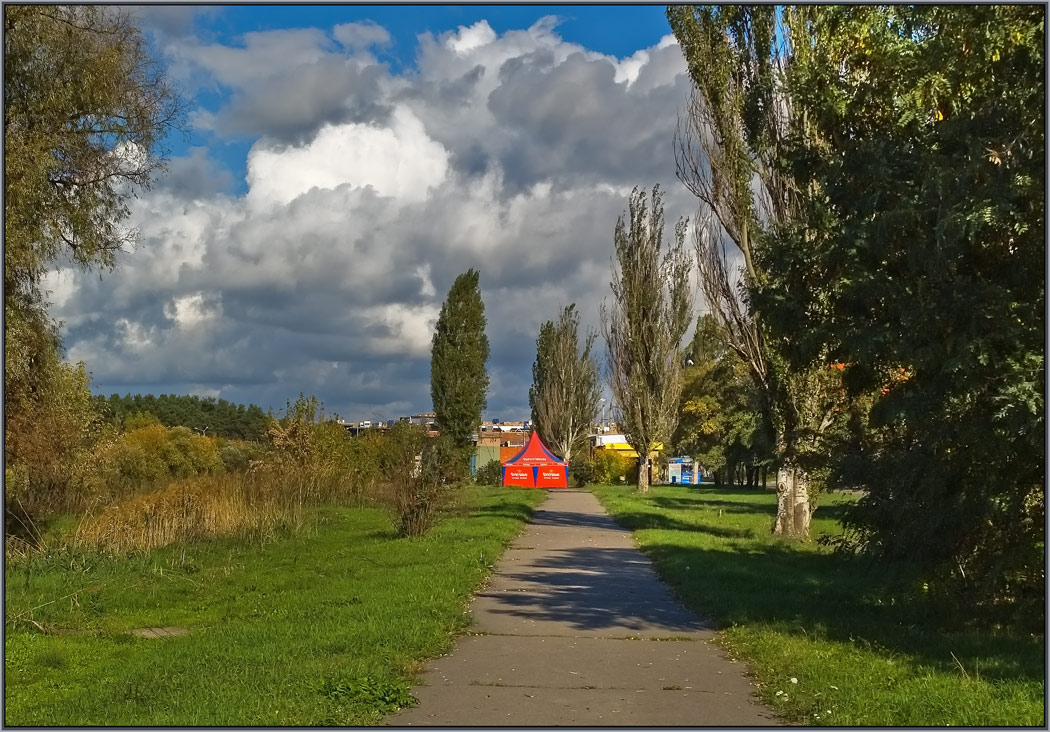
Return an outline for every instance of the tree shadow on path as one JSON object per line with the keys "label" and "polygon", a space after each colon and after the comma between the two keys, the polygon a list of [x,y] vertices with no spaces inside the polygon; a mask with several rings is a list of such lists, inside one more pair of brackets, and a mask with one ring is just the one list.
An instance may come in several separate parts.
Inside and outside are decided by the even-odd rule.
{"label": "tree shadow on path", "polygon": [[582,631],[607,631],[624,634],[655,631],[663,634],[688,633],[709,629],[708,625],[677,602],[653,570],[648,559],[634,548],[598,548],[580,547],[553,551],[524,568],[502,573],[501,577],[508,590],[481,593],[497,601],[491,612],[538,621],[554,621]]}

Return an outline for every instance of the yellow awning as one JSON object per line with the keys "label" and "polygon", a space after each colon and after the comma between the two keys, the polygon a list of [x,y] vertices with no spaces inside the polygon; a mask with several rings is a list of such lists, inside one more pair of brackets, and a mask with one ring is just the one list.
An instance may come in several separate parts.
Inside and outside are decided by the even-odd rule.
{"label": "yellow awning", "polygon": [[[596,449],[612,450],[629,457],[637,457],[638,453],[627,442],[612,442],[597,447]],[[650,454],[657,452],[663,451],[664,447],[662,443],[658,443]]]}

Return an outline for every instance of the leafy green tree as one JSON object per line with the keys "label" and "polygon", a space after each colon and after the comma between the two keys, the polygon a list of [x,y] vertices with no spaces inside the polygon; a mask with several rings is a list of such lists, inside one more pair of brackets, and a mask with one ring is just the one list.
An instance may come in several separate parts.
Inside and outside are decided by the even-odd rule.
{"label": "leafy green tree", "polygon": [[162,140],[182,118],[179,100],[126,12],[105,6],[10,5],[4,7],[4,175],[5,459],[32,472],[37,458],[21,451],[23,445],[40,443],[32,434],[19,434],[44,423],[33,415],[48,408],[49,391],[66,379],[60,369],[60,339],[39,291],[40,279],[61,257],[81,266],[113,265],[116,253],[135,238],[122,224],[128,214],[127,197],[148,184],[163,160]]}
{"label": "leafy green tree", "polygon": [[486,365],[489,355],[489,343],[485,331],[486,321],[479,283],[479,272],[470,269],[456,278],[441,309],[432,343],[431,374],[431,394],[438,428],[464,456],[462,463],[466,466],[467,452],[480,425],[482,413],[486,407],[489,381]]}
{"label": "leafy green tree", "polygon": [[600,368],[591,351],[597,334],[593,332],[586,333],[581,352],[579,338],[579,315],[573,303],[562,310],[558,323],[547,321],[541,325],[537,343],[537,358],[533,365],[533,383],[529,391],[532,421],[545,444],[568,462],[574,451],[583,444],[597,413],[601,390]]}
{"label": "leafy green tree", "polygon": [[761,409],[760,398],[745,366],[734,351],[726,346],[713,315],[707,312],[698,319],[693,340],[688,349],[678,426],[672,438],[675,451],[680,454],[693,456],[706,470],[714,475],[716,484],[737,480],[738,467],[743,467],[748,485],[757,484],[758,468],[767,466],[772,456],[772,442],[769,426]]}
{"label": "leafy green tree", "polygon": [[129,190],[148,185],[162,162],[161,142],[182,118],[179,99],[127,12],[104,6],[14,5],[4,7],[5,280],[6,292],[24,292],[33,287],[63,249],[76,263],[112,265],[115,253],[133,238],[133,233],[124,228]]}
{"label": "leafy green tree", "polygon": [[789,156],[805,195],[802,218],[784,229],[765,253],[762,267],[771,275],[756,299],[771,328],[785,337],[804,322],[809,336],[795,341],[792,358],[802,361],[824,348],[846,365],[845,380],[853,393],[871,392],[873,402],[854,440],[839,449],[836,470],[868,490],[848,519],[870,553],[918,565],[926,578],[981,602],[1022,603],[1042,613],[1044,595],[1045,371],[1045,13],[1042,7],[1010,5],[966,6],[814,6],[799,12],[790,95],[808,119],[813,134],[798,138]]}
{"label": "leafy green tree", "polygon": [[725,339],[749,370],[759,397],[764,419],[772,425],[777,459],[777,511],[772,530],[779,535],[806,537],[820,484],[814,482],[814,468],[825,458],[825,433],[839,415],[837,372],[828,371],[828,353],[817,350],[805,361],[790,361],[785,352],[802,333],[776,338],[752,304],[752,293],[766,281],[762,255],[776,229],[799,220],[801,190],[786,155],[794,141],[811,134],[807,120],[794,103],[785,79],[797,44],[805,44],[805,35],[792,36],[797,10],[772,6],[675,6],[667,10],[670,25],[683,50],[696,91],[677,135],[676,160],[678,177],[702,204],[697,223],[697,253],[702,291]]}
{"label": "leafy green tree", "polygon": [[678,404],[682,386],[681,340],[692,318],[691,308],[689,262],[684,250],[685,220],[680,220],[675,227],[675,242],[663,251],[663,205],[658,187],[654,187],[648,201],[644,191],[635,188],[630,197],[627,218],[619,216],[614,231],[616,266],[612,283],[613,303],[601,307],[601,324],[606,343],[611,392],[621,413],[626,439],[639,455],[637,484],[638,492],[647,492],[649,485],[649,456],[657,444],[669,441],[678,419]]}

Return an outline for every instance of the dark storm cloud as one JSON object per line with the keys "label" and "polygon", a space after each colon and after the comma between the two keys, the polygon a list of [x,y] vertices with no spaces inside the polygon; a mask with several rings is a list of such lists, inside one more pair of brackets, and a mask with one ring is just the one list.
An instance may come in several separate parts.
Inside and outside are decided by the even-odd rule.
{"label": "dark storm cloud", "polygon": [[563,185],[577,185],[582,181],[634,182],[666,177],[678,106],[688,89],[683,78],[682,83],[642,89],[637,81],[629,87],[615,81],[615,67],[606,59],[588,59],[578,52],[556,66],[545,68],[517,60],[507,62],[500,70],[501,85],[488,97],[488,105],[499,124],[519,133],[519,144],[502,152],[500,158],[510,184],[524,188],[543,180],[553,180]]}
{"label": "dark storm cloud", "polygon": [[381,101],[385,94],[380,85],[390,77],[386,69],[378,64],[366,48],[389,41],[384,30],[375,25],[351,23],[338,26],[330,33],[317,29],[270,30],[243,34],[236,45],[203,44],[194,39],[169,40],[165,49],[172,62],[172,73],[186,88],[214,91],[218,88],[230,92],[219,110],[200,108],[191,116],[195,125],[225,138],[267,138],[277,143],[300,144],[306,141],[324,124],[385,121],[391,108]]}
{"label": "dark storm cloud", "polygon": [[297,67],[267,78],[263,83],[251,85],[235,92],[227,106],[208,120],[210,128],[223,137],[266,137],[278,143],[303,144],[323,125],[350,122],[381,123],[386,121],[391,111],[391,106],[376,101],[381,97],[379,83],[386,75],[385,69],[375,66],[360,68],[339,58],[323,58],[312,64]]}

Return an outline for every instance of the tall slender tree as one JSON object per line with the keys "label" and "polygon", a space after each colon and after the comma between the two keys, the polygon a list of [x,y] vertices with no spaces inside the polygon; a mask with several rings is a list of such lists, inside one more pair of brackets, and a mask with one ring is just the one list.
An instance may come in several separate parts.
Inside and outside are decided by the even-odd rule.
{"label": "tall slender tree", "polygon": [[485,331],[486,321],[479,283],[479,272],[471,268],[456,278],[441,309],[432,342],[431,377],[431,393],[438,429],[460,450],[467,450],[480,425],[482,413],[486,407],[489,378],[486,366],[489,355],[489,343]]}
{"label": "tall slender tree", "polygon": [[824,434],[839,413],[837,372],[829,370],[827,349],[812,351],[804,361],[788,359],[792,337],[773,338],[752,302],[752,293],[764,283],[763,255],[775,230],[800,220],[799,201],[803,194],[785,157],[790,142],[811,133],[810,126],[790,95],[785,76],[793,55],[791,27],[800,27],[798,10],[771,6],[678,6],[667,9],[668,19],[684,53],[695,88],[692,101],[677,133],[676,157],[678,177],[701,203],[696,245],[702,292],[728,344],[748,367],[761,399],[762,411],[774,429],[778,465],[777,478],[778,505],[772,532],[782,535],[807,536],[815,503],[811,494],[813,465],[822,458]]}
{"label": "tall slender tree", "polygon": [[557,323],[548,321],[541,325],[537,343],[537,357],[533,367],[533,383],[529,392],[532,420],[544,442],[565,460],[569,461],[574,450],[584,442],[586,434],[596,415],[601,391],[600,368],[592,353],[592,348],[598,334],[592,331],[586,332],[581,353],[579,338],[579,315],[573,303],[564,308]]}
{"label": "tall slender tree", "polygon": [[745,365],[734,351],[727,346],[713,315],[706,312],[698,318],[692,342],[688,348],[678,427],[673,434],[672,443],[677,454],[694,456],[708,472],[713,473],[716,484],[735,481],[739,468],[743,468],[748,486],[758,483],[759,466],[764,469],[771,457],[772,442],[767,420],[759,406],[759,395]]}
{"label": "tall slender tree", "polygon": [[635,188],[630,196],[627,219],[619,216],[614,231],[615,260],[611,305],[601,307],[602,331],[607,344],[608,376],[612,394],[621,413],[626,439],[638,454],[638,491],[647,493],[649,485],[649,458],[657,444],[669,441],[677,423],[679,401],[682,388],[682,358],[680,343],[692,319],[690,264],[683,244],[688,221],[682,219],[676,224],[674,243],[664,250],[663,241],[664,225],[663,206],[658,186],[654,186],[648,201],[644,191]]}

